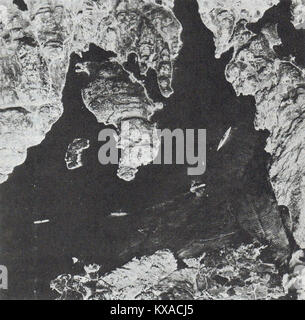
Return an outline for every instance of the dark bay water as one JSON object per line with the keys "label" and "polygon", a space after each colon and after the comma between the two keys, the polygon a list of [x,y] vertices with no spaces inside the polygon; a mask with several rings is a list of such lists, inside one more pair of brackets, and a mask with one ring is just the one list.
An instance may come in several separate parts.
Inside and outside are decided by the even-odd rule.
{"label": "dark bay water", "polygon": [[[4,295],[10,299],[44,299],[53,298],[49,285],[50,280],[60,274],[80,271],[72,263],[72,257],[77,257],[89,263],[94,262],[103,264],[105,272],[117,265],[116,249],[128,242],[134,231],[134,225],[146,208],[188,191],[192,178],[187,176],[185,166],[148,166],[141,168],[135,180],[131,182],[124,182],[116,177],[117,166],[102,166],[98,163],[97,156],[100,145],[97,140],[98,133],[103,127],[83,105],[80,93],[83,82],[73,73],[74,56],[71,60],[71,66],[63,96],[64,113],[40,145],[30,149],[25,163],[17,168],[7,182],[0,186],[1,259],[0,264],[7,265],[9,272],[9,290]],[[182,36],[184,45],[176,62],[173,85],[175,92],[165,103],[164,109],[154,116],[161,128],[207,128],[207,173],[201,178],[210,184],[210,194],[217,194],[223,179],[233,179],[226,176],[233,166],[239,166],[238,159],[234,165],[216,154],[216,148],[224,132],[231,126],[239,127],[240,132],[251,137],[250,142],[257,143],[259,151],[263,154],[265,134],[254,132],[253,123],[255,108],[253,99],[249,97],[236,98],[234,91],[224,78],[224,69],[230,58],[230,51],[219,60],[214,59],[214,51],[213,34],[201,23],[196,2],[179,0],[176,4],[175,11],[176,16],[182,23],[184,30]],[[85,138],[90,140],[91,147],[83,153],[83,167],[73,171],[67,171],[64,158],[67,147],[75,138]],[[107,58],[107,53],[93,47],[84,59],[102,60]],[[121,209],[130,213],[128,220],[112,220],[107,217],[110,213]],[[239,146],[237,142],[231,146],[231,156],[237,155]],[[50,219],[50,223],[35,226],[32,221]]]}

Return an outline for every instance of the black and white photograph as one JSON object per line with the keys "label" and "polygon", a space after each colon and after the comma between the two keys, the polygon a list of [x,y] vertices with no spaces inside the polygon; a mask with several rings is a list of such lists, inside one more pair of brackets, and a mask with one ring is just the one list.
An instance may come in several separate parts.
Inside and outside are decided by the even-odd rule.
{"label": "black and white photograph", "polygon": [[[305,0],[0,0],[0,300],[99,300],[106,305],[105,318],[143,318],[148,315],[170,315],[186,318],[200,313],[195,307],[208,301],[241,300],[305,300]],[[154,301],[154,307],[147,308],[146,301]]]}

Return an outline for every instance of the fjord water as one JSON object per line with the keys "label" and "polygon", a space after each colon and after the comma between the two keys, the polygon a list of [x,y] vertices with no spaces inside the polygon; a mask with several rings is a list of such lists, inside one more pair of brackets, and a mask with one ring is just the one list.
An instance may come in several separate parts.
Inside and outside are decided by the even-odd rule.
{"label": "fjord water", "polygon": [[[82,102],[80,90],[87,79],[74,73],[74,65],[80,58],[72,56],[66,86],[63,93],[64,113],[40,145],[29,149],[26,162],[15,169],[8,181],[0,186],[0,263],[7,266],[9,274],[9,290],[1,293],[7,299],[44,299],[55,298],[48,285],[58,274],[80,272],[80,266],[73,264],[72,257],[76,257],[85,263],[100,263],[105,272],[124,262],[118,259],[117,255],[120,250],[126,244],[136,231],[135,225],[145,208],[172,198],[189,190],[192,178],[187,176],[186,166],[166,165],[162,166],[150,165],[140,169],[135,180],[131,182],[122,181],[116,177],[117,165],[101,166],[97,157],[100,144],[97,140],[99,131],[104,128],[86,108]],[[224,78],[224,69],[230,58],[230,51],[219,60],[214,59],[214,50],[213,35],[201,22],[196,1],[177,0],[175,8],[176,17],[181,21],[184,30],[182,35],[183,47],[175,64],[174,79],[173,85],[175,92],[172,97],[164,101],[164,109],[154,116],[160,128],[207,129],[207,171],[203,179],[209,181],[210,194],[217,193],[223,177],[230,171],[231,162],[219,158],[216,150],[221,137],[229,127],[239,127],[241,131],[258,139],[253,124],[255,109],[253,98],[247,97],[236,98],[234,91]],[[66,149],[75,138],[90,139],[90,148],[83,153],[83,167],[72,171],[67,170],[64,160]],[[84,55],[84,60],[105,61],[111,54],[92,46],[90,51]],[[129,213],[128,217],[109,219],[109,214],[121,210]],[[230,151],[233,155],[238,151],[239,145],[233,142]],[[48,223],[35,225],[33,221],[49,219]],[[155,85],[154,74],[150,72],[149,84]],[[159,99],[160,95],[152,89],[153,98]],[[260,144],[263,153],[264,137]]]}

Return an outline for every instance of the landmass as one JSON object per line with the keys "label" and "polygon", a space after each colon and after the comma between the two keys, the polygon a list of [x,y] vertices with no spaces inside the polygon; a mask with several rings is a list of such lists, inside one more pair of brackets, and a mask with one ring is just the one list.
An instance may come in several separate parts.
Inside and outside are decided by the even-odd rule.
{"label": "landmass", "polygon": [[80,138],[76,139],[74,139],[74,141],[70,144],[69,145],[65,156],[65,160],[67,168],[67,169],[72,170],[76,169],[83,166],[82,160],[82,156],[83,150],[88,149],[90,146],[90,141],[86,139]]}
{"label": "landmass", "polygon": [[197,258],[183,259],[184,267],[180,267],[173,253],[168,250],[157,251],[152,256],[145,256],[140,259],[135,258],[123,266],[109,273],[102,274],[102,266],[94,264],[84,267],[85,271],[81,274],[67,274],[59,276],[51,282],[50,286],[57,294],[57,299],[64,300],[69,299],[82,300],[266,300],[283,298],[288,294],[282,286],[282,279],[275,265],[262,262],[259,257],[264,247],[255,243],[248,245],[244,244],[236,248],[232,247],[207,253]]}
{"label": "landmass", "polygon": [[[264,11],[274,5],[285,5],[284,2],[274,1],[240,1],[237,8],[231,1],[208,1],[209,5],[204,1],[198,0],[202,21],[214,33],[216,48],[216,58],[233,47],[233,55],[225,70],[226,79],[231,83],[237,95],[251,95],[255,98],[256,106],[256,116],[254,125],[256,130],[268,130],[269,135],[265,149],[271,156],[269,168],[269,176],[278,204],[289,209],[288,228],[293,234],[294,239],[301,248],[305,248],[305,170],[305,145],[305,124],[304,101],[305,73],[304,66],[298,64],[293,56],[282,57],[278,49],[282,44],[278,31],[278,24],[262,21],[254,31],[249,24],[258,21]],[[303,1],[292,1],[293,22],[295,26],[302,24],[304,18]],[[264,8],[258,13],[254,8]]]}
{"label": "landmass", "polygon": [[122,149],[118,172],[118,176],[124,180],[129,181],[134,179],[139,166],[147,164],[151,162],[157,157],[159,149],[159,143],[157,132],[157,124],[150,122],[150,118],[156,110],[162,108],[162,104],[153,102],[146,94],[143,86],[136,81],[132,81],[129,75],[117,61],[111,61],[103,63],[87,63],[81,67],[83,71],[85,66],[92,79],[87,87],[82,90],[82,94],[85,105],[96,117],[98,121],[107,125],[113,125],[118,129],[117,148]]}
{"label": "landmass", "polygon": [[[201,20],[214,34],[217,59],[230,52],[232,57],[225,70],[226,77],[238,96],[254,96],[256,107],[255,130],[268,132],[265,150],[271,156],[267,167],[276,202],[270,195],[246,193],[239,208],[238,223],[252,235],[271,243],[283,259],[288,259],[291,246],[295,252],[290,262],[289,271],[283,279],[276,266],[259,260],[262,247],[251,244],[214,252],[211,259],[202,255],[197,259],[188,259],[205,250],[206,242],[200,239],[204,230],[210,233],[209,222],[206,215],[201,220],[197,215],[194,223],[192,214],[203,208],[201,201],[206,194],[205,184],[197,182],[191,186],[192,198],[188,195],[151,208],[146,212],[154,211],[157,215],[144,217],[150,221],[140,227],[132,245],[119,254],[128,256],[157,247],[169,248],[174,236],[182,249],[176,256],[170,251],[158,251],[154,254],[133,260],[122,268],[103,275],[101,266],[94,264],[85,267],[82,275],[63,275],[52,281],[51,286],[62,299],[158,299],[162,298],[221,299],[278,299],[294,291],[299,299],[304,298],[305,197],[304,150],[304,112],[305,78],[304,67],[294,55],[286,55],[281,52],[282,40],[276,23],[264,18],[269,10],[284,3],[278,0],[233,1],[229,0],[198,1]],[[27,10],[22,10],[7,0],[0,0],[0,86],[0,183],[5,182],[16,166],[23,164],[29,148],[40,144],[63,112],[62,95],[72,52],[82,57],[91,43],[114,54],[108,61],[78,63],[76,72],[87,73],[89,80],[81,93],[86,107],[96,118],[98,122],[115,128],[118,134],[117,146],[122,152],[117,176],[127,181],[134,179],[139,167],[152,162],[157,155],[157,149],[152,147],[152,141],[159,141],[156,132],[157,124],[150,119],[164,104],[151,100],[141,78],[126,68],[125,63],[131,55],[135,55],[141,76],[146,76],[149,70],[155,70],[160,95],[168,99],[173,92],[172,85],[174,63],[181,48],[181,25],[173,14],[173,1],[131,0],[124,1],[26,0]],[[81,152],[90,142],[76,139],[69,147],[66,157],[68,170],[81,166]],[[290,6],[293,26],[299,30],[304,28],[304,0],[292,0]],[[221,238],[221,244],[237,232],[228,216],[225,225],[221,220],[221,230],[228,229]],[[177,236],[186,225],[198,236],[197,240]],[[222,152],[232,135],[236,134],[235,127],[222,142],[218,151]],[[246,175],[240,171],[252,170],[246,167],[238,168],[238,178]],[[278,205],[288,214],[282,218]],[[209,241],[215,242],[212,236]]]}
{"label": "landmass", "polygon": [[1,44],[0,55],[0,85],[1,89],[0,96],[0,182],[5,182],[15,167],[23,163],[26,159],[28,148],[40,144],[54,123],[59,119],[63,112],[63,106],[61,100],[62,91],[65,83],[65,76],[67,71],[69,58],[68,53],[63,43],[67,38],[67,34],[57,25],[62,25],[62,17],[59,11],[47,25],[42,18],[46,13],[39,10],[33,2],[29,2],[32,15],[32,19],[7,0],[0,0],[0,27],[1,35],[0,40]]}
{"label": "landmass", "polygon": [[[62,93],[65,83],[71,54],[75,53],[80,55],[89,50],[89,45],[94,44],[107,51],[112,51],[116,56],[115,61],[122,66],[132,52],[136,54],[141,73],[145,74],[149,68],[155,70],[160,91],[164,97],[169,97],[173,91],[171,86],[174,61],[178,54],[182,44],[180,39],[181,25],[172,13],[172,1],[157,2],[150,0],[108,1],[50,0],[25,0],[27,10],[21,10],[9,0],[0,0],[0,40],[1,44],[0,57],[1,84],[0,103],[1,118],[0,123],[0,182],[5,182],[15,167],[22,164],[26,159],[28,149],[41,143],[54,124],[63,114]],[[133,177],[137,160],[135,157],[130,176]],[[139,161],[138,166],[147,162]],[[123,159],[124,166],[129,166]],[[126,178],[124,173],[118,175]],[[144,132],[147,126],[143,125]]]}
{"label": "landmass", "polygon": [[303,0],[292,0],[292,11],[293,19],[292,21],[296,29],[305,29],[305,1]]}

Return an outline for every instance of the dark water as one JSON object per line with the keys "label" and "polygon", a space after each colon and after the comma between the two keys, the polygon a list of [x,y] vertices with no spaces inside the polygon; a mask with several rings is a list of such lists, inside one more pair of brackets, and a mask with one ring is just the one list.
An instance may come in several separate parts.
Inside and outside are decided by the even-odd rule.
{"label": "dark water", "polygon": [[[116,177],[117,166],[101,166],[96,159],[100,145],[97,140],[98,133],[103,127],[85,107],[80,96],[80,90],[85,81],[73,73],[73,64],[78,61],[76,57],[71,57],[71,64],[63,97],[65,111],[62,117],[53,127],[41,144],[29,150],[26,162],[17,168],[7,182],[0,185],[1,225],[1,264],[7,265],[9,272],[9,288],[4,297],[11,299],[44,299],[53,298],[49,285],[50,280],[63,273],[78,271],[72,264],[72,257],[77,257],[87,262],[96,262],[102,264],[106,270],[116,266],[117,260],[115,254],[117,248],[127,243],[133,232],[133,224],[147,207],[162,202],[188,190],[191,179],[186,173],[186,166],[147,166],[140,169],[134,182],[124,182]],[[241,131],[254,137],[253,141],[259,140],[262,135],[254,132],[253,123],[255,108],[253,99],[246,97],[236,98],[234,91],[224,78],[224,69],[230,58],[230,51],[219,60],[214,59],[214,50],[213,35],[201,22],[196,1],[177,0],[175,8],[176,17],[181,21],[184,30],[182,35],[184,46],[175,65],[174,81],[173,86],[176,93],[165,102],[164,109],[154,116],[161,128],[206,128],[208,136],[208,167],[204,179],[211,182],[211,192],[221,184],[221,180],[230,169],[231,164],[226,162],[216,154],[215,149],[224,132],[231,126],[238,126]],[[67,171],[64,159],[68,144],[78,137],[89,139],[91,143],[90,149],[84,151],[83,158],[84,166],[74,171]],[[102,61],[108,57],[108,53],[93,47],[84,59]],[[120,209],[130,213],[129,223],[107,218],[110,213]],[[42,225],[34,225],[32,221],[50,219],[50,223]],[[265,134],[259,145],[263,154]],[[153,72],[148,81],[154,82]],[[157,99],[160,95],[152,93]]]}

